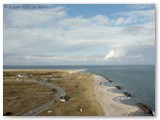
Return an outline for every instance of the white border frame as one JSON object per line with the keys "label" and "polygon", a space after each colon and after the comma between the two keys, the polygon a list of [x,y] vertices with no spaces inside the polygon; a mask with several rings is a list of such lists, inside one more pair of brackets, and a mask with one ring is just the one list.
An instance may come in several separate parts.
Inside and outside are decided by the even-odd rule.
{"label": "white border frame", "polygon": [[[156,80],[155,84],[156,90],[156,111],[156,116],[154,117],[119,117],[122,119],[143,119],[143,120],[147,118],[148,119],[159,119],[159,104],[158,100],[160,100],[159,86],[159,77],[158,73],[159,69],[159,48],[159,43],[158,39],[159,37],[158,33],[159,24],[158,19],[159,21],[159,7],[160,3],[159,0],[133,0],[135,1],[127,0],[88,0],[89,1],[83,0],[60,0],[62,1],[54,0],[1,0],[0,3],[0,13],[1,17],[0,22],[0,34],[1,32],[0,39],[0,60],[0,67],[1,73],[0,71],[1,82],[0,86],[1,90],[0,91],[1,99],[0,106],[1,120],[6,119],[12,119],[10,120],[19,119],[58,119],[82,119],[86,120],[91,119],[108,119],[108,117],[107,118],[105,117],[4,117],[3,114],[3,4],[155,4],[156,6]],[[117,119],[117,117],[110,117],[109,119]]]}

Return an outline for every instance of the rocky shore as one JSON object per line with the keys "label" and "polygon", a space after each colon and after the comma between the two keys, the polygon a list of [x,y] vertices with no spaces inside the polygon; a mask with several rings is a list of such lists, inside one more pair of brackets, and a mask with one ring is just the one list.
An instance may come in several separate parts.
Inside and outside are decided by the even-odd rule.
{"label": "rocky shore", "polygon": [[117,85],[118,86],[112,87],[105,86],[104,87],[103,82],[109,81],[107,82],[114,82],[111,80],[108,79],[110,78],[98,75],[93,75],[95,80],[94,86],[95,84],[94,91],[95,89],[96,99],[98,100],[102,107],[104,111],[106,116],[131,116],[129,115],[138,116],[150,116],[154,115],[151,109],[146,105],[142,103],[136,103],[134,106],[121,103],[121,102],[116,101],[116,97],[117,98],[121,96],[125,96],[129,98],[131,98],[134,96],[127,92],[123,92],[122,94],[118,93],[113,93],[112,90],[113,89],[115,88],[119,90],[123,88],[122,87]]}
{"label": "rocky shore", "polygon": [[114,98],[121,96],[125,96],[124,94],[116,93],[114,93],[110,92],[110,89],[114,89],[116,87],[107,87],[102,84],[106,79],[104,77],[97,75],[93,75],[94,79],[95,79],[94,88],[96,96],[97,101],[100,103],[104,111],[106,116],[128,116],[132,113],[137,112],[139,109],[139,107],[135,106],[137,105],[133,106],[129,105],[120,103],[115,101]]}

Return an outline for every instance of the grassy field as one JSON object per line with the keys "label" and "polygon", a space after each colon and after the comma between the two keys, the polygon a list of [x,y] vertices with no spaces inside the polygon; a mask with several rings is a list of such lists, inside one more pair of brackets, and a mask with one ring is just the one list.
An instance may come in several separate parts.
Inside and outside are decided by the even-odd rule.
{"label": "grassy field", "polygon": [[50,99],[51,99],[54,94],[54,91],[51,89],[45,86],[30,82],[11,81],[4,81],[3,88],[3,113],[11,112],[13,116],[14,115],[20,115],[24,112],[30,109],[35,107],[36,106],[46,102]]}
{"label": "grassy field", "polygon": [[[46,81],[56,85],[58,85],[64,89],[66,93],[66,95],[70,97],[70,99],[65,102],[58,101],[55,103],[50,105],[50,107],[46,110],[39,114],[39,115],[44,116],[99,116],[104,115],[104,113],[99,103],[96,101],[93,86],[94,81],[92,75],[88,74],[78,73],[72,73],[68,71],[63,70],[30,70],[26,71],[4,71],[4,83],[3,90],[4,88],[3,95],[3,109],[4,114],[7,112],[12,112],[13,115],[19,115],[28,110],[47,101],[53,97],[55,91],[45,86],[39,86],[41,85],[31,82],[35,80],[38,81]],[[23,75],[27,73],[29,73],[33,75],[32,77],[26,77],[22,79],[17,79],[17,75],[19,74]],[[48,113],[49,109],[52,112]],[[80,109],[82,109],[81,113]]]}

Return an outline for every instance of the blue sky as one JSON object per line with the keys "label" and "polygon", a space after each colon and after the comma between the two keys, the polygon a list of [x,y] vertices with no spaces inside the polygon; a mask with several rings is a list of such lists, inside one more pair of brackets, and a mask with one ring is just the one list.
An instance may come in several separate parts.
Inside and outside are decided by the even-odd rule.
{"label": "blue sky", "polygon": [[3,31],[4,39],[3,46],[4,65],[74,65],[105,65],[138,64],[155,64],[155,6],[150,4],[80,4],[73,4],[69,5],[67,4],[45,5],[41,4],[37,5],[29,5],[29,8],[23,8],[27,5],[14,4],[16,5],[4,5],[4,12]]}

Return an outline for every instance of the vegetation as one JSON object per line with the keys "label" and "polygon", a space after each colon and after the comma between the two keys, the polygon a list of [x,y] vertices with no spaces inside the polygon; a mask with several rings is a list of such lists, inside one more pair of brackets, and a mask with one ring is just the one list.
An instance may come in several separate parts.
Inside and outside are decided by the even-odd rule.
{"label": "vegetation", "polygon": [[[37,106],[51,99],[56,91],[55,90],[39,84],[37,83],[32,82],[35,81],[43,81],[43,82],[48,80],[51,84],[55,84],[58,85],[64,89],[66,93],[66,95],[70,97],[71,98],[64,102],[58,101],[56,101],[56,103],[50,105],[50,107],[46,110],[39,114],[40,115],[51,116],[83,116],[81,115],[88,116],[97,116],[104,115],[104,113],[100,105],[95,98],[94,90],[93,85],[94,85],[94,81],[91,74],[75,73],[71,73],[70,71],[62,70],[30,70],[26,71],[22,70],[24,71],[4,71],[4,88],[3,107],[4,116],[5,114],[14,115],[20,115],[26,111],[30,110],[36,106]],[[33,75],[32,77],[28,77],[22,78],[24,80],[17,80],[17,75],[20,74],[26,74],[24,73],[29,73]],[[51,110],[51,112],[47,111]]]}
{"label": "vegetation", "polygon": [[15,82],[9,81],[5,81],[3,85],[4,86],[3,89],[3,109],[4,115],[9,112],[13,114],[11,115],[20,115],[24,112],[29,110],[35,107],[36,106],[46,102],[53,97],[53,96],[55,92],[51,89],[45,86],[33,83],[14,81]]}

